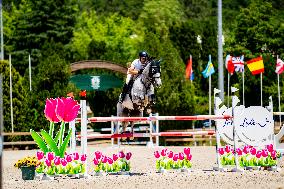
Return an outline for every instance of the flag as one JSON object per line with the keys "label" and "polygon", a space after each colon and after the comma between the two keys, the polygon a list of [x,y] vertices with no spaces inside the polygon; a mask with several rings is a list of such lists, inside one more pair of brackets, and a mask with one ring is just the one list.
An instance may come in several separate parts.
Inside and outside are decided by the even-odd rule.
{"label": "flag", "polygon": [[264,66],[262,57],[259,57],[252,59],[248,61],[247,60],[247,65],[249,69],[252,73],[254,75],[259,74],[264,72]]}
{"label": "flag", "polygon": [[204,77],[205,78],[206,78],[213,74],[214,73],[215,73],[214,67],[211,61],[209,61],[205,69],[202,73]]}
{"label": "flag", "polygon": [[193,76],[192,73],[193,75],[192,66],[192,57],[190,54],[190,59],[189,57],[188,62],[186,68],[186,77],[185,75],[186,79],[188,79],[193,80]]}
{"label": "flag", "polygon": [[237,72],[244,72],[244,55],[243,55],[239,57],[232,57],[232,62],[234,66],[234,71]]}
{"label": "flag", "polygon": [[243,55],[239,57],[235,57],[228,55],[227,54],[225,64],[227,69],[230,74],[233,74],[235,70],[235,72],[243,72],[244,70],[244,57]]}
{"label": "flag", "polygon": [[278,57],[276,64],[276,69],[275,71],[278,75],[279,74],[283,73],[284,69],[284,62],[280,59]]}
{"label": "flag", "polygon": [[227,54],[225,64],[227,69],[230,74],[233,74],[234,72],[234,66],[232,60],[232,56],[228,55]]}
{"label": "flag", "polygon": [[194,74],[192,70],[192,73],[190,77],[190,80],[193,81],[194,79]]}

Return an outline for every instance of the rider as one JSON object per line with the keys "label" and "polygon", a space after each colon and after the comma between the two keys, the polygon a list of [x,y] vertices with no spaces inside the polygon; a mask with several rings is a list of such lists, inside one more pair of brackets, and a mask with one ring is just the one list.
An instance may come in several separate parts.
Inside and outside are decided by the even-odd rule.
{"label": "rider", "polygon": [[127,75],[128,75],[127,78],[126,83],[124,85],[123,90],[120,96],[119,102],[122,103],[127,93],[132,86],[134,81],[133,76],[134,78],[134,75],[140,74],[142,73],[147,61],[149,57],[148,53],[145,51],[140,51],[139,54],[139,59],[135,59],[131,64],[132,65],[128,68]]}

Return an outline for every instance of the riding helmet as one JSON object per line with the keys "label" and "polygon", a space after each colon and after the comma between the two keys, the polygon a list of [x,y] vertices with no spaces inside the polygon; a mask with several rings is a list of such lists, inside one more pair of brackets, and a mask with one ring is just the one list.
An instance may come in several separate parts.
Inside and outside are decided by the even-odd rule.
{"label": "riding helmet", "polygon": [[139,52],[139,57],[148,57],[148,53],[146,51],[143,51]]}

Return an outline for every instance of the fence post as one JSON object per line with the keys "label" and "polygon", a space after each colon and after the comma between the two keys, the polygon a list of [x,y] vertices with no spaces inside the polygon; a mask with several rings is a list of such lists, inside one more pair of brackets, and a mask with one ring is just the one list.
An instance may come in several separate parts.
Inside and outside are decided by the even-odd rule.
{"label": "fence post", "polygon": [[[81,123],[81,140],[82,154],[87,154],[87,121],[88,123],[87,114],[86,100],[80,100],[81,108],[81,118],[82,116]],[[88,163],[86,163],[85,166],[86,172],[85,170],[84,176],[87,176],[88,174]]]}
{"label": "fence post", "polygon": [[[160,120],[156,119],[156,133],[159,133],[159,121]],[[156,139],[156,146],[159,146],[159,137],[157,134]],[[159,113],[156,113],[155,116],[159,116]]]}
{"label": "fence post", "polygon": [[[111,133],[113,136],[114,132],[114,121],[111,121]],[[113,148],[114,144],[114,138],[111,138],[111,145]],[[112,114],[111,117],[114,117]]]}

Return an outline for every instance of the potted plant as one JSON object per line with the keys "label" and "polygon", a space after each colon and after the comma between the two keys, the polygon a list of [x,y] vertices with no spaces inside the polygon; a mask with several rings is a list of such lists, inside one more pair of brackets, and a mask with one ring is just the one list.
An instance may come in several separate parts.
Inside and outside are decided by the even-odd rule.
{"label": "potted plant", "polygon": [[70,153],[71,154],[66,153],[62,159],[60,156],[54,156],[56,155],[52,152],[48,152],[46,156],[44,156],[44,152],[38,151],[37,154],[37,158],[39,162],[38,166],[36,168],[36,172],[40,174],[43,174],[51,176],[65,175],[78,177],[80,173],[81,174],[85,173],[86,169],[85,170],[85,166],[87,155],[85,154],[80,155],[78,152]]}
{"label": "potted plant", "polygon": [[166,148],[164,149],[162,149],[161,152],[157,151],[154,152],[154,155],[156,159],[156,168],[159,173],[164,173],[168,171],[166,170],[174,169],[178,170],[182,172],[188,172],[192,165],[191,162],[192,156],[190,153],[190,148],[184,148],[183,152],[175,153],[174,155],[173,151],[171,151]]}
{"label": "potted plant", "polygon": [[32,156],[33,157],[27,156],[29,157],[26,157],[17,161],[14,165],[16,167],[20,169],[21,169],[22,175],[22,179],[25,180],[33,180],[35,176],[35,169],[39,162],[38,161],[36,157]]}
{"label": "potted plant", "polygon": [[112,157],[109,157],[103,154],[99,151],[95,151],[95,156],[93,160],[94,166],[95,175],[98,176],[105,175],[108,173],[114,173],[121,174],[126,175],[124,174],[129,174],[130,168],[130,159],[132,155],[132,153],[131,152],[127,152],[126,154],[122,151],[121,151],[117,154],[113,154]]}

